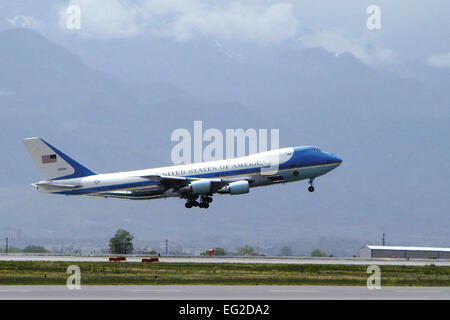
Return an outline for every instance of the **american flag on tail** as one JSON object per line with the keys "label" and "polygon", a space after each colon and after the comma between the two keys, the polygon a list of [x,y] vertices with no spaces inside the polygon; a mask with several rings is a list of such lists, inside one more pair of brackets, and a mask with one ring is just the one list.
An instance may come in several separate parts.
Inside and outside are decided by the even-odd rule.
{"label": "american flag on tail", "polygon": [[53,154],[49,155],[43,155],[42,158],[42,163],[44,164],[51,163],[55,163],[57,159],[57,158],[56,154]]}

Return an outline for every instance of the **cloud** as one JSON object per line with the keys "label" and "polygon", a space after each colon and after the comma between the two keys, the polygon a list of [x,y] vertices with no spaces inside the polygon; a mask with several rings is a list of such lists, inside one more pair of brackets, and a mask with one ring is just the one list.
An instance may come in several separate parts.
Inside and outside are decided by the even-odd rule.
{"label": "cloud", "polygon": [[40,26],[40,22],[31,16],[18,15],[12,18],[6,18],[9,24],[10,24],[15,27],[30,28],[36,28]]}
{"label": "cloud", "polygon": [[298,21],[292,16],[292,9],[290,4],[274,4],[266,8],[254,7],[235,2],[224,8],[214,8],[210,9],[202,8],[197,12],[191,12],[184,14],[174,21],[171,27],[172,33],[176,40],[181,41],[190,39],[197,35],[212,36],[228,40],[234,39],[245,40],[253,40],[258,42],[267,43],[280,42],[290,38],[296,34],[298,26]]}
{"label": "cloud", "polygon": [[376,44],[375,41],[370,41],[364,38],[353,38],[344,36],[341,32],[335,31],[322,31],[301,36],[301,40],[304,45],[309,48],[314,47],[321,47],[328,51],[338,55],[346,52],[350,53],[363,63],[367,65],[375,66],[396,63],[398,60],[397,54],[393,50],[384,48]]}
{"label": "cloud", "polygon": [[61,27],[67,30],[67,20],[70,15],[67,11],[69,5],[74,5],[80,7],[80,30],[78,30],[83,37],[88,37],[90,36],[102,38],[121,38],[139,35],[141,33],[135,20],[138,16],[137,9],[129,6],[125,2],[117,0],[72,0],[68,5],[60,8],[59,13]]}
{"label": "cloud", "polygon": [[0,87],[0,96],[9,96],[13,95],[13,92],[10,91],[6,89],[1,89]]}
{"label": "cloud", "polygon": [[[70,4],[79,6],[81,11],[81,28],[80,32],[86,35],[103,38],[131,37],[143,34],[156,35],[162,37],[167,37],[180,42],[187,41],[199,36],[211,36],[219,39],[253,41],[266,44],[281,42],[295,36],[298,29],[298,22],[293,14],[292,5],[287,3],[253,4],[244,1],[226,2],[220,3],[202,0],[150,0],[141,2],[120,0],[72,0]],[[65,27],[67,18],[66,6],[60,9],[61,26]]]}
{"label": "cloud", "polygon": [[428,65],[432,66],[433,67],[446,68],[450,67],[450,51],[449,53],[439,54],[435,54],[430,56],[427,61]]}

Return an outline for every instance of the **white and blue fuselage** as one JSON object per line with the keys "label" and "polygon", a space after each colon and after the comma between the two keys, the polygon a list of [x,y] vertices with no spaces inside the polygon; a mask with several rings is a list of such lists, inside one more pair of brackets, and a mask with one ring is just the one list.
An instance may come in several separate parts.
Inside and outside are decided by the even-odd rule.
{"label": "white and blue fuselage", "polygon": [[187,200],[186,207],[198,206],[207,208],[212,200],[212,195],[216,193],[241,194],[249,192],[251,188],[308,179],[310,184],[309,191],[314,191],[312,184],[314,179],[327,173],[340,165],[343,161],[332,154],[310,146],[292,147],[262,152],[239,158],[132,171],[102,174],[96,174],[46,142],[39,138],[31,138],[23,140],[32,157],[45,179],[34,184],[40,192],[56,194],[93,196],[98,197],[128,199],[151,199],[169,197],[183,198]]}

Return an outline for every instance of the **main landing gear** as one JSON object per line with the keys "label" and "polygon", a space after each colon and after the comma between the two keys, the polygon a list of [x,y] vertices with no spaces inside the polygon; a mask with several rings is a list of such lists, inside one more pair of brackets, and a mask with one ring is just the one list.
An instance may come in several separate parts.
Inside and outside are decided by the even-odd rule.
{"label": "main landing gear", "polygon": [[200,202],[195,199],[190,199],[186,202],[185,207],[188,208],[196,207],[198,206],[200,208],[205,208],[205,209],[209,208],[209,204],[213,201],[213,198],[210,196],[205,195],[207,196],[201,196],[201,198]]}
{"label": "main landing gear", "polygon": [[313,192],[315,190],[313,184],[313,180],[315,179],[310,179],[309,181],[310,187],[309,185],[308,190],[309,192]]}

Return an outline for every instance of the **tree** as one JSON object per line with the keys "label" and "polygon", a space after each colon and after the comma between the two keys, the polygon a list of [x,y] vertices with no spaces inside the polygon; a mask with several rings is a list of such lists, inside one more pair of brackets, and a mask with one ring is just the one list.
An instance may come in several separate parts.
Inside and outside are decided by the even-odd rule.
{"label": "tree", "polygon": [[315,249],[311,252],[310,256],[313,257],[327,257],[328,255],[320,250],[319,249]]}
{"label": "tree", "polygon": [[255,255],[254,248],[250,246],[246,245],[245,246],[238,249],[238,255]]}
{"label": "tree", "polygon": [[132,253],[134,248],[133,243],[134,236],[130,234],[127,230],[122,229],[118,229],[114,237],[110,239],[109,246],[110,252],[114,254],[127,254]]}
{"label": "tree", "polygon": [[[150,255],[155,255],[158,253],[155,250],[147,247],[145,247],[142,252],[143,254]],[[150,251],[148,250],[151,249]]]}
{"label": "tree", "polygon": [[23,250],[24,253],[46,253],[51,252],[47,250],[43,247],[41,246],[31,245],[27,245]]}
{"label": "tree", "polygon": [[213,253],[212,254],[212,255],[219,256],[223,256],[227,255],[227,253],[225,249],[223,248],[217,247],[219,248],[215,248]]}
{"label": "tree", "polygon": [[292,256],[293,254],[291,247],[287,246],[285,246],[281,248],[280,252],[281,256]]}

